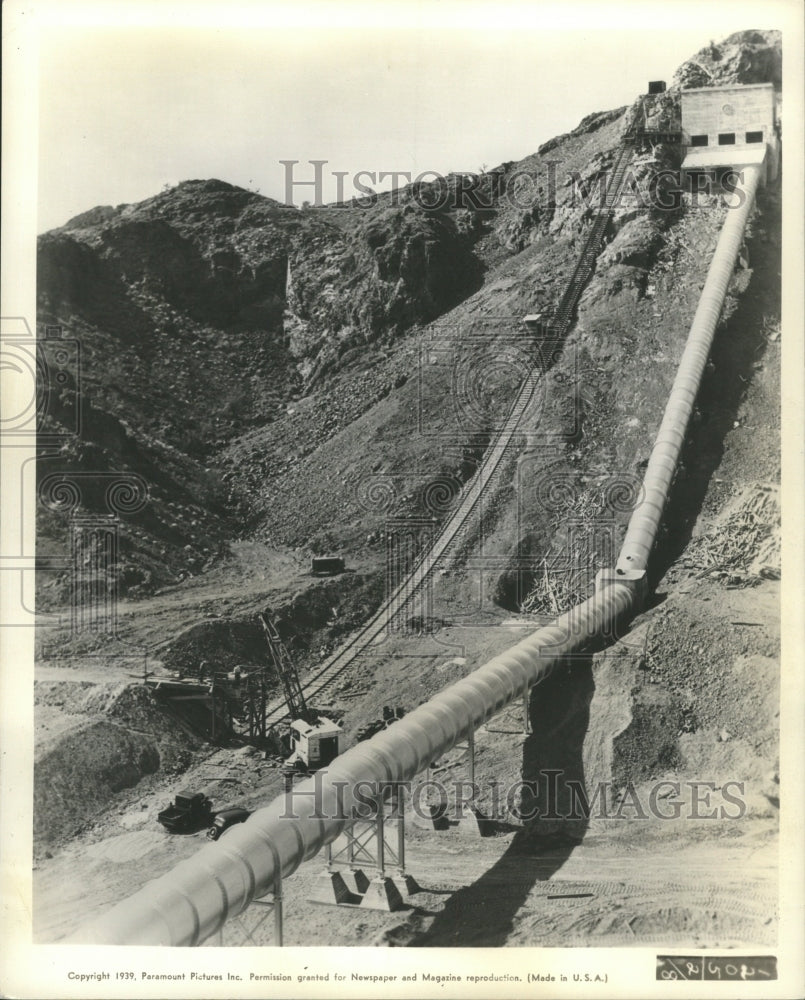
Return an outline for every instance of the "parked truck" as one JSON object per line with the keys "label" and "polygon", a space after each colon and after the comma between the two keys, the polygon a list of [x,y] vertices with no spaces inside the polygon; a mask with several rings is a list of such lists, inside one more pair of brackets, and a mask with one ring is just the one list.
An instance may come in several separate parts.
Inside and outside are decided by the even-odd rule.
{"label": "parked truck", "polygon": [[212,801],[201,792],[193,792],[186,789],[176,794],[173,804],[160,811],[158,815],[158,820],[168,831],[173,833],[192,832],[210,824],[213,815]]}

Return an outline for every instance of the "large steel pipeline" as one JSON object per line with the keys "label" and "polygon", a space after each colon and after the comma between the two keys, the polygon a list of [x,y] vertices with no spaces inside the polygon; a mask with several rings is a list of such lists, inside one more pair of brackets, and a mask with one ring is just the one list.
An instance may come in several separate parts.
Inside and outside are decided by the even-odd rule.
{"label": "large steel pipeline", "polygon": [[285,878],[334,839],[355,819],[361,799],[356,797],[356,786],[365,782],[363,791],[387,783],[411,780],[474,730],[545,678],[564,657],[580,651],[614,622],[628,620],[636,609],[633,589],[614,582],[552,624],[541,629],[443,691],[370,740],[355,745],[318,774],[253,814],[245,824],[232,828],[222,840],[210,844],[91,923],[72,940],[77,943],[145,945],[197,945],[216,932],[228,918],[240,913],[253,901],[271,892],[277,872]]}
{"label": "large steel pipeline", "polygon": [[619,570],[645,571],[655,541],[708,357],[730,279],[733,275],[748,216],[752,208],[763,167],[752,166],[743,168],[741,181],[736,185],[735,196],[740,203],[733,208],[729,208],[697,307],[683,354],[645,474],[641,499],[632,513],[617,564]]}
{"label": "large steel pipeline", "polygon": [[[282,795],[220,841],[210,844],[79,931],[73,943],[133,945],[198,945],[220,929],[226,921],[272,890],[277,876],[285,878],[343,832],[363,805],[355,790],[361,782],[368,787],[410,780],[527,690],[546,678],[558,663],[629,621],[640,610],[640,591],[611,575],[599,584],[595,595],[443,691],[377,736],[348,750],[328,768],[294,789],[290,799]],[[720,237],[647,471],[645,499],[635,508],[618,562],[619,573],[644,570],[652,547],[735,260],[760,177],[761,168],[747,168],[737,189],[745,193],[742,205],[730,211]]]}

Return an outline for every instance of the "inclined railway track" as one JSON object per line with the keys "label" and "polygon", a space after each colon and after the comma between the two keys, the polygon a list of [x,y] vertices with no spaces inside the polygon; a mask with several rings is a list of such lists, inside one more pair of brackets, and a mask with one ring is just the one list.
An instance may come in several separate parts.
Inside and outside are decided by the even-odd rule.
{"label": "inclined railway track", "polygon": [[[312,675],[303,684],[303,692],[308,702],[314,701],[324,693],[359,654],[388,631],[405,610],[436,569],[438,563],[461,533],[502,462],[527,408],[533,398],[542,376],[542,372],[534,371],[523,382],[506,423],[486,452],[477,472],[463,492],[460,502],[443,527],[435,542],[422,556],[409,575],[388,597],[379,611]],[[266,719],[267,726],[274,724],[287,717],[287,708],[283,698],[269,704]]]}
{"label": "inclined railway track", "polygon": [[[486,451],[478,469],[463,491],[459,504],[443,525],[439,535],[430,548],[421,556],[408,577],[393,591],[372,618],[317,669],[302,685],[304,697],[310,704],[322,699],[352,662],[368,647],[376,643],[402,615],[435,571],[438,564],[463,533],[482,496],[500,467],[545,373],[553,364],[555,355],[570,327],[580,298],[593,272],[598,255],[603,247],[606,228],[613,215],[634,151],[633,140],[627,135],[620,146],[602,201],[594,218],[575,268],[541,345],[538,364],[522,382],[505,424]],[[287,705],[282,698],[269,703],[266,716],[266,726],[273,725],[288,717]]]}

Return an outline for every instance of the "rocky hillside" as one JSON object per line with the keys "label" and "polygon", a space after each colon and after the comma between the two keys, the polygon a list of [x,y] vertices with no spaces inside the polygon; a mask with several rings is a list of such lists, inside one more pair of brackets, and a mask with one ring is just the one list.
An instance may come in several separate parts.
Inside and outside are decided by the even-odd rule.
{"label": "rocky hillside", "polygon": [[[454,495],[472,473],[500,410],[522,374],[522,315],[556,308],[592,215],[592,201],[582,196],[605,176],[636,107],[593,114],[519,163],[506,163],[482,175],[457,175],[351,204],[296,209],[217,180],[187,181],[139,204],[94,208],[39,238],[40,326],[58,325],[81,345],[80,391],[75,371],[51,391],[43,431],[70,431],[81,395],[82,433],[64,436],[58,454],[42,455],[40,476],[137,471],[148,483],[149,503],[124,515],[118,562],[109,569],[123,595],[140,596],[208,571],[225,557],[232,539],[254,537],[276,544],[359,553],[375,540],[388,513],[442,516],[448,508],[430,510],[422,492],[431,480],[446,479]],[[673,263],[665,235],[681,213],[643,211],[638,198],[623,203],[587,302],[630,324],[636,308],[647,310]],[[673,117],[678,88],[711,83],[780,81],[780,40],[774,33],[750,31],[711,46],[682,66],[660,104]],[[556,386],[558,413],[583,401],[585,431],[553,434],[552,460],[569,461],[604,419],[594,391],[563,393]],[[70,512],[46,496],[39,510],[39,549],[42,556],[65,554]],[[646,190],[658,169],[678,166],[677,149],[662,146],[641,155],[633,165],[634,181]],[[644,458],[651,437],[626,431],[620,447],[631,469]],[[43,607],[67,597],[67,574],[42,580]],[[361,501],[377,478],[394,486],[393,508]],[[442,405],[456,378],[466,381],[472,412]],[[591,365],[594,355],[582,326],[576,359]],[[84,490],[83,509],[104,512],[103,498]],[[463,342],[471,345],[460,370],[450,359]],[[427,352],[439,343],[439,361]],[[490,349],[500,360],[487,365]]]}
{"label": "rocky hillside", "polygon": [[[39,555],[68,555],[72,515],[107,511],[107,472],[139,474],[148,500],[117,505],[121,548],[105,572],[121,593],[117,636],[70,635],[69,614],[42,623],[37,678],[35,926],[38,940],[53,941],[195,850],[199,839],[165,837],[155,817],[179,787],[198,787],[222,805],[262,806],[281,789],[281,772],[254,747],[211,747],[152,702],[139,679],[148,667],[158,677],[266,663],[266,648],[257,613],[268,605],[303,679],[377,608],[390,581],[417,556],[413,543],[393,562],[395,527],[414,525],[425,542],[450,515],[526,373],[538,363],[546,372],[513,444],[460,538],[441,561],[430,592],[402,628],[366,650],[318,694],[342,716],[348,742],[388,704],[410,710],[590,593],[597,568],[611,566],[637,493],[726,210],[721,198],[673,197],[680,147],[646,142],[631,159],[629,179],[564,343],[556,346],[521,322],[525,315],[556,310],[590,228],[600,182],[615,164],[624,133],[642,110],[674,127],[683,87],[780,79],[780,38],[772,32],[748,31],[707,48],[681,67],[667,93],[593,115],[520,162],[356,203],[297,210],[219,181],[188,181],[138,205],[93,209],[40,239],[40,322],[80,342],[80,368],[52,385],[42,430],[63,432],[60,444],[41,439]],[[531,734],[521,739],[522,707],[515,705],[476,733],[476,780],[510,786],[554,770],[605,794],[616,815],[522,824],[508,807],[497,835],[472,844],[448,831],[412,829],[411,867],[425,892],[396,915],[308,905],[315,865],[304,866],[287,885],[287,943],[479,946],[655,945],[706,948],[775,946],[778,778],[781,191],[774,183],[760,192],[728,294],[652,563],[652,598],[625,635],[559,666],[530,696]],[[700,824],[682,815],[687,783],[726,787],[738,780],[745,791],[743,815]],[[663,803],[680,821],[620,814],[631,788],[647,801],[660,780],[681,790]],[[66,611],[71,577],[60,570],[40,573],[38,606]],[[325,551],[344,555],[348,570],[330,579],[311,578],[309,556]],[[467,778],[465,751],[455,746],[433,771],[443,780]],[[71,501],[70,477],[82,488],[78,509]],[[93,565],[91,536],[78,556]]]}
{"label": "rocky hillside", "polygon": [[776,31],[762,31],[755,30],[735,33],[718,44],[712,41],[679,68],[674,76],[673,85],[683,89],[712,86],[722,86],[734,83],[750,84],[772,82],[778,91],[782,86],[782,50],[780,33]]}

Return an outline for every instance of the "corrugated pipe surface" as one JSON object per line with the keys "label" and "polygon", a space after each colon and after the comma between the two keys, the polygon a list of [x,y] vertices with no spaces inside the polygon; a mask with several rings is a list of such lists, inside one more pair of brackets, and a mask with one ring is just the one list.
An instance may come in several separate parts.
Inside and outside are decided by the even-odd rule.
{"label": "corrugated pipe surface", "polygon": [[205,940],[252,901],[271,892],[277,871],[285,878],[341,833],[353,816],[355,784],[411,780],[444,753],[550,673],[563,657],[579,651],[617,622],[629,620],[636,610],[634,592],[617,582],[489,662],[439,694],[378,735],[351,748],[317,776],[296,786],[291,797],[293,815],[289,815],[284,794],[229,832],[110,910],[73,938],[80,943],[143,945],[195,945]]}
{"label": "corrugated pipe surface", "polygon": [[728,211],[699,301],[676,377],[669,396],[664,415],[646,471],[642,496],[631,517],[617,564],[618,569],[645,570],[659,527],[705,366],[708,358],[729,282],[734,271],[748,216],[752,208],[763,166],[752,166],[743,168],[743,179],[736,187],[734,198],[740,203]]}

